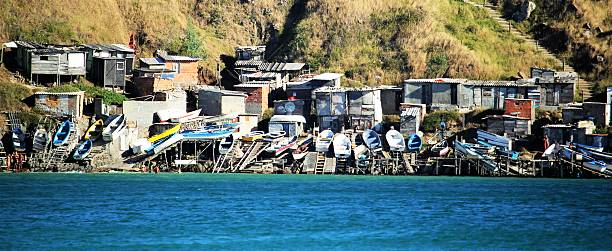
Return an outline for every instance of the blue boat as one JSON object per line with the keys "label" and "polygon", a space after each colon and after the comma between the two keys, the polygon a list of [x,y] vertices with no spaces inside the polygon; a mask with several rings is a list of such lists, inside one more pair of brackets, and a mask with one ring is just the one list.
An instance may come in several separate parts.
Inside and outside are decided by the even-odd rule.
{"label": "blue boat", "polygon": [[223,139],[229,136],[237,130],[238,124],[234,123],[229,124],[217,125],[206,126],[198,130],[190,131],[186,131],[182,133],[184,139],[198,140],[213,139]]}
{"label": "blue boat", "polygon": [[26,136],[20,128],[14,128],[12,131],[12,142],[15,150],[18,151],[22,152],[26,151]]}
{"label": "blue boat", "polygon": [[60,126],[55,134],[53,142],[53,145],[58,146],[65,144],[69,138],[71,133],[72,133],[72,124],[69,120],[65,120]]}
{"label": "blue boat", "polygon": [[421,137],[416,134],[412,134],[408,140],[407,143],[407,150],[410,152],[418,152],[422,146],[422,141]]}
{"label": "blue boat", "polygon": [[90,153],[93,147],[93,143],[92,140],[89,139],[84,141],[78,146],[73,155],[73,159],[78,160],[82,160],[86,158]]}
{"label": "blue boat", "polygon": [[370,129],[366,129],[362,134],[362,137],[366,145],[371,151],[375,153],[381,151],[382,149],[382,142],[378,134],[374,131]]}

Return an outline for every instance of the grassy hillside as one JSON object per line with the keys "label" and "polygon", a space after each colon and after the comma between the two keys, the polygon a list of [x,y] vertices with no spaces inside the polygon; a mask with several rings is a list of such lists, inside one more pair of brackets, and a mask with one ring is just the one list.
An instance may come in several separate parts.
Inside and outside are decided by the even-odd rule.
{"label": "grassy hillside", "polygon": [[[612,57],[611,43],[612,39],[612,1],[597,1],[585,0],[563,1],[532,0],[537,6],[530,18],[523,22],[516,24],[517,28],[533,34],[544,41],[544,46],[561,55],[584,77],[589,80],[597,83],[601,86],[607,86],[612,85],[612,76],[610,72]],[[507,0],[500,3],[506,16],[510,16],[518,9],[519,0]]]}
{"label": "grassy hillside", "polygon": [[481,10],[455,0],[406,0],[388,1],[366,0],[260,0],[256,1],[222,0],[175,1],[165,0],[116,0],[84,1],[52,0],[31,2],[23,0],[0,0],[3,6],[0,11],[0,40],[20,39],[51,43],[128,43],[130,34],[137,35],[141,55],[149,55],[157,48],[183,52],[186,38],[193,33],[197,38],[205,66],[212,70],[220,54],[233,55],[233,47],[237,45],[267,44],[269,56],[277,60],[299,60],[307,62],[315,70],[344,72],[352,85],[373,84],[395,84],[408,77],[463,77],[481,79],[507,78],[516,75],[518,71],[526,72],[530,66],[552,66],[551,62],[541,60],[534,51],[522,46],[510,36]]}

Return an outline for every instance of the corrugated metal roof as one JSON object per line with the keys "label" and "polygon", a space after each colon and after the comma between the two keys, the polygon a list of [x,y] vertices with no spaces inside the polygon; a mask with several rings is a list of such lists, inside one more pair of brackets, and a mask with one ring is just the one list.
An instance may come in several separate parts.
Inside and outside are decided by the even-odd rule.
{"label": "corrugated metal roof", "polygon": [[159,58],[140,58],[140,61],[148,65],[161,65],[165,64],[163,60]]}
{"label": "corrugated metal roof", "polygon": [[199,58],[186,56],[170,55],[160,55],[160,57],[166,61],[170,61],[189,62],[195,62],[200,60]]}
{"label": "corrugated metal roof", "polygon": [[541,127],[545,128],[569,128],[573,127],[571,125],[559,124],[552,124],[543,126]]}
{"label": "corrugated metal roof", "polygon": [[268,86],[271,84],[268,82],[260,83],[258,83],[262,81],[256,81],[254,82],[250,82],[237,85],[233,86],[236,88],[241,88],[239,87],[248,88],[259,88]]}
{"label": "corrugated metal roof", "polygon": [[232,96],[242,96],[246,97],[247,95],[246,93],[239,91],[223,90],[215,88],[210,88],[202,87],[197,91],[204,91],[222,93],[223,95]]}
{"label": "corrugated metal roof", "polygon": [[256,73],[245,74],[246,77],[251,78],[276,78],[276,76],[280,73],[270,72],[254,72]]}
{"label": "corrugated metal roof", "polygon": [[263,61],[261,60],[238,60],[237,62],[236,60],[235,66],[240,67],[250,66],[251,67],[257,67],[263,63]]}
{"label": "corrugated metal roof", "polygon": [[412,79],[404,80],[404,83],[463,83],[467,81],[467,79],[460,79],[442,78],[438,78],[436,79]]}
{"label": "corrugated metal roof", "polygon": [[258,69],[262,71],[298,71],[302,69],[305,65],[304,63],[261,63],[263,64],[259,65]]}
{"label": "corrugated metal roof", "polygon": [[319,80],[328,81],[337,79],[342,77],[343,75],[344,74],[336,73],[324,73],[313,77],[314,80]]}
{"label": "corrugated metal roof", "polygon": [[57,92],[59,93],[51,92],[36,92],[35,95],[57,95],[74,96],[78,96],[83,95],[86,93],[83,91],[80,91],[76,92]]}
{"label": "corrugated metal roof", "polygon": [[123,52],[134,53],[134,50],[124,45],[120,44],[83,44],[84,47],[96,50],[107,51],[119,51]]}

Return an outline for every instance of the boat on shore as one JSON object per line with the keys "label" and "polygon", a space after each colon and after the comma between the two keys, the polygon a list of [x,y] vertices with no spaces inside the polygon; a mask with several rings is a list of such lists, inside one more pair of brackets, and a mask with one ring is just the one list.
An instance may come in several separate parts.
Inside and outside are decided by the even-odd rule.
{"label": "boat on shore", "polygon": [[65,144],[69,138],[72,132],[72,123],[68,119],[61,124],[57,130],[57,131],[54,136],[53,143],[53,145],[58,146]]}
{"label": "boat on shore", "polygon": [[197,110],[172,117],[168,120],[171,122],[178,123],[184,123],[190,121],[199,117],[201,113],[202,109],[197,109]]}
{"label": "boat on shore", "polygon": [[218,150],[220,154],[227,154],[232,150],[235,143],[233,135],[230,134],[230,135],[222,140],[219,145],[219,150]]}
{"label": "boat on shore", "polygon": [[574,144],[575,145],[575,149],[578,151],[591,156],[596,159],[601,160],[612,163],[612,153],[608,153],[600,151],[596,151],[588,148],[585,148],[580,145]]}
{"label": "boat on shore", "polygon": [[572,146],[574,146],[580,149],[589,150],[587,151],[594,152],[603,152],[604,149],[605,148],[600,146],[600,147],[585,145],[584,144],[572,143]]}
{"label": "boat on shore", "polygon": [[374,131],[370,129],[366,129],[362,134],[362,137],[366,146],[374,153],[376,153],[382,151],[382,143],[380,138],[378,134]]}
{"label": "boat on shore", "polygon": [[318,152],[326,152],[328,151],[333,140],[334,134],[331,130],[325,130],[321,132],[320,132],[317,138],[315,145],[315,150]]}
{"label": "boat on shore", "polygon": [[153,136],[149,138],[148,139],[149,142],[155,142],[159,140],[167,137],[172,135],[176,133],[180,130],[181,126],[179,123],[171,128],[163,132]]}
{"label": "boat on shore", "polygon": [[88,139],[84,141],[78,146],[73,155],[73,159],[78,160],[82,160],[86,158],[90,153],[93,147],[93,143],[92,140]]}
{"label": "boat on shore", "polygon": [[36,131],[33,138],[33,151],[39,152],[43,152],[47,146],[49,142],[49,135],[46,129],[42,128],[40,128],[36,130]]}
{"label": "boat on shore", "polygon": [[333,145],[334,153],[336,158],[341,158],[343,159],[350,158],[352,152],[351,147],[352,145],[350,140],[346,135],[342,133],[337,133],[339,134],[336,134],[333,140]]}
{"label": "boat on shore", "polygon": [[423,142],[421,137],[417,134],[412,134],[409,138],[407,142],[407,150],[410,152],[419,152],[422,146]]}
{"label": "boat on shore", "polygon": [[443,140],[433,145],[430,149],[430,153],[434,156],[440,157],[444,157],[448,155],[450,151],[450,148],[446,140]]}
{"label": "boat on shore", "polygon": [[87,129],[83,137],[84,140],[91,140],[92,142],[97,140],[102,134],[102,132],[104,128],[104,121],[100,119],[98,119]]}
{"label": "boat on shore", "polygon": [[277,140],[271,144],[267,149],[266,147],[266,152],[274,154],[276,156],[278,156],[283,153],[290,149],[295,145],[297,141],[297,136],[292,136],[294,137],[283,137],[278,140]]}
{"label": "boat on shore", "polygon": [[23,152],[26,151],[26,136],[20,128],[14,128],[12,131],[12,140],[13,146],[15,151]]}
{"label": "boat on shore", "polygon": [[294,159],[296,160],[300,160],[304,158],[308,152],[309,149],[313,142],[313,136],[309,135],[303,138],[299,138],[294,146],[294,149],[292,153]]}
{"label": "boat on shore", "polygon": [[488,156],[479,152],[475,149],[473,149],[473,145],[465,143],[460,142],[456,140],[454,143],[455,149],[455,151],[463,155],[464,157],[476,159],[480,160],[483,165],[488,171],[492,171],[493,172],[498,171],[498,168],[496,163]]}
{"label": "boat on shore", "polygon": [[283,131],[273,131],[275,132],[271,132],[264,134],[264,141],[270,142],[274,142],[279,140],[285,136],[287,134]]}
{"label": "boat on shore", "polygon": [[403,136],[399,131],[392,129],[386,133],[385,137],[390,149],[390,151],[399,152],[403,152],[406,148],[406,144]]}
{"label": "boat on shore", "polygon": [[103,139],[104,141],[109,142],[110,142],[117,138],[123,131],[122,129],[125,127],[125,117],[122,113],[122,115],[118,115],[112,116],[107,119],[108,122],[102,133]]}
{"label": "boat on shore", "polygon": [[214,125],[206,126],[198,130],[190,131],[184,131],[182,134],[184,139],[195,140],[210,140],[223,139],[229,136],[237,130],[237,124],[231,123],[233,124]]}

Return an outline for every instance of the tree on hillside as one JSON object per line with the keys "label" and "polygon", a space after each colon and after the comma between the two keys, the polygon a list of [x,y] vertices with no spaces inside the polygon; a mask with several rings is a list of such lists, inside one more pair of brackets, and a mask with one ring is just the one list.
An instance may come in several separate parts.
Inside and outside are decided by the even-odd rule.
{"label": "tree on hillside", "polygon": [[204,59],[208,56],[207,55],[204,49],[201,44],[202,44],[197,30],[195,26],[190,22],[187,27],[183,41],[180,49],[180,53],[186,55],[194,57],[198,57]]}

